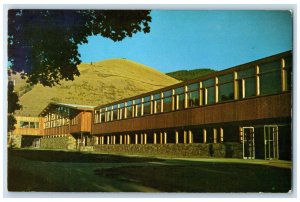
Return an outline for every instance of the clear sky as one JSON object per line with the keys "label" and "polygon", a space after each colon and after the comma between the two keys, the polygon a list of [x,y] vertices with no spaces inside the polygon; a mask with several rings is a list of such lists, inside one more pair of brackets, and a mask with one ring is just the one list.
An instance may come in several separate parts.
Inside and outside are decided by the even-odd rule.
{"label": "clear sky", "polygon": [[291,50],[293,45],[292,36],[292,14],[288,11],[226,11],[184,10],[180,11],[168,10],[153,10],[151,13],[152,19],[151,26],[151,30],[149,34],[138,33],[131,38],[127,38],[120,42],[113,42],[112,40],[97,36],[89,37],[89,42],[79,47],[81,58],[83,62],[99,61],[111,58],[126,58],[147,65],[165,73],[182,69],[211,68],[216,70],[220,70],[286,51]]}

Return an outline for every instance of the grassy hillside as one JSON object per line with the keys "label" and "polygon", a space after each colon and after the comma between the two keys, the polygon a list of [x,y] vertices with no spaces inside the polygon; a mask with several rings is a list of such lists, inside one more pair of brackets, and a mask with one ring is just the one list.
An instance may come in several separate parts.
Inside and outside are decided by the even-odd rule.
{"label": "grassy hillside", "polygon": [[35,116],[39,114],[44,107],[50,102],[58,102],[88,105],[99,105],[104,104],[121,99],[157,89],[174,84],[179,82],[179,81],[160,72],[152,68],[126,59],[111,59],[91,64],[82,64],[78,66],[81,75],[73,81],[65,81],[61,82],[61,85],[50,88],[39,85],[33,86],[31,90],[22,95],[19,100],[23,107],[24,108],[16,113],[18,115],[26,115]]}
{"label": "grassy hillside", "polygon": [[205,68],[205,69],[186,70],[182,70],[168,73],[165,75],[167,75],[174,78],[178,80],[186,81],[189,80],[203,76],[210,74],[215,72],[215,70]]}

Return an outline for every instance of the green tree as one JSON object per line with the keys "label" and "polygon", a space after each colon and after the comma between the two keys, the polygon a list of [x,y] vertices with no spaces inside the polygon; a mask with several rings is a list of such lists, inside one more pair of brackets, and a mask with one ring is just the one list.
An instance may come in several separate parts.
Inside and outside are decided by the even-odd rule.
{"label": "green tree", "polygon": [[14,92],[14,86],[13,82],[9,81],[8,84],[8,112],[7,116],[8,120],[8,132],[13,131],[15,128],[14,124],[16,123],[16,119],[14,118],[13,113],[21,108],[21,104],[20,106],[19,101],[18,95]]}
{"label": "green tree", "polygon": [[59,83],[60,80],[74,80],[74,76],[79,76],[77,65],[81,63],[80,56],[78,49],[79,44],[87,43],[87,37],[93,35],[100,35],[103,37],[109,38],[115,41],[120,41],[126,37],[132,37],[134,33],[141,32],[147,33],[151,31],[149,24],[151,21],[150,11],[146,10],[28,10],[13,9],[8,11],[8,58],[11,65],[11,69],[16,72],[21,72],[27,76],[27,82],[34,84],[40,83],[45,86],[52,86]]}

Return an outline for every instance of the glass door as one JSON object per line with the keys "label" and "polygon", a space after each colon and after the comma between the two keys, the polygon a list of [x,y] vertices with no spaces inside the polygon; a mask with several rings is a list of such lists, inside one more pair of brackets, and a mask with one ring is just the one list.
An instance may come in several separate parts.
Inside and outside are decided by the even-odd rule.
{"label": "glass door", "polygon": [[264,127],[264,131],[265,149],[265,158],[266,160],[279,159],[278,139],[278,126],[276,125],[265,125]]}
{"label": "glass door", "polygon": [[243,139],[243,158],[246,159],[255,159],[255,152],[254,135],[254,127],[242,127]]}

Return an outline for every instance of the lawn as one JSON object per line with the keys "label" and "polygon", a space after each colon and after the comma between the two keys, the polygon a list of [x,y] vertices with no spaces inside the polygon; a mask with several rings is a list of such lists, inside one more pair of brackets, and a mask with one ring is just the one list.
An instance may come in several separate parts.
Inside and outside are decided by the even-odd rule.
{"label": "lawn", "polygon": [[214,161],[198,161],[174,159],[167,159],[143,157],[124,156],[101,154],[40,150],[8,150],[8,191],[43,191],[66,192],[196,192],[200,193],[207,192],[211,193],[220,192],[288,192],[291,188],[291,169],[262,165],[243,163],[230,163]]}

